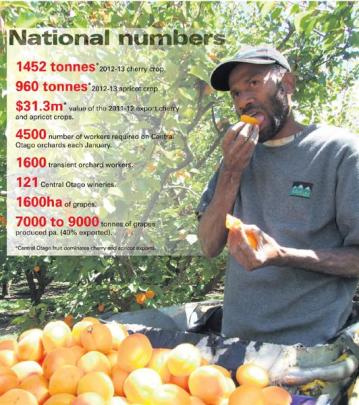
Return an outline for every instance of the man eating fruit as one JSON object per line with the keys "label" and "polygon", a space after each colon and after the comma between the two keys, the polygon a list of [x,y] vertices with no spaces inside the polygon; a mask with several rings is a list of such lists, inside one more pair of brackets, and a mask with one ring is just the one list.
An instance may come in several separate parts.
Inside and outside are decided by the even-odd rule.
{"label": "man eating fruit", "polygon": [[[218,255],[227,243],[229,254],[226,275],[222,325],[222,335],[229,337],[239,337],[243,339],[282,344],[302,343],[307,346],[323,343],[337,334],[350,316],[359,270],[359,138],[340,128],[312,124],[307,126],[296,121],[292,109],[292,98],[295,88],[295,79],[287,59],[278,51],[266,45],[243,49],[232,59],[218,65],[211,74],[211,86],[218,91],[230,91],[236,113],[243,118],[227,130],[222,143],[223,157],[220,167],[209,182],[201,198],[197,211],[199,219],[199,239],[204,253],[208,258]],[[228,213],[241,220],[231,222],[231,217],[225,217]]]}

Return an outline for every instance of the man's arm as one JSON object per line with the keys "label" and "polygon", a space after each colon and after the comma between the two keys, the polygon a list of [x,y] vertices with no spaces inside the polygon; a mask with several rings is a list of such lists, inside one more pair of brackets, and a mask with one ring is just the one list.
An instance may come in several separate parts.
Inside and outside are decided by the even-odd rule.
{"label": "man's arm", "polygon": [[203,253],[208,257],[213,257],[219,254],[225,246],[228,232],[225,226],[225,218],[227,213],[232,212],[235,200],[237,195],[240,182],[240,174],[233,174],[222,167],[220,171],[213,199],[202,216],[200,220],[198,231],[198,235],[201,245]]}
{"label": "man's arm", "polygon": [[[355,277],[359,277],[359,246],[342,247],[325,249],[299,249],[280,246],[274,239],[255,226],[249,225],[243,225],[241,229],[235,229],[230,231],[228,239],[228,245],[230,252],[236,259],[248,272],[269,265],[295,267],[336,276],[346,277],[350,278]],[[254,250],[248,245],[244,233],[249,232],[255,235],[258,242],[258,249]]]}
{"label": "man's arm", "polygon": [[256,144],[258,140],[258,126],[255,126],[239,122],[231,127],[225,134],[222,145],[223,153],[223,160],[213,198],[200,219],[198,234],[199,240],[204,254],[208,257],[213,257],[219,254],[222,250],[226,243],[228,233],[225,227],[225,220],[226,214],[232,212],[240,184],[240,179],[243,171],[248,164],[252,156]]}
{"label": "man's arm", "polygon": [[351,278],[352,277],[359,277],[359,247],[356,246],[352,247],[344,247],[328,249],[310,250],[287,248],[282,248],[281,253],[277,260],[279,266],[292,266],[327,274],[332,275]]}

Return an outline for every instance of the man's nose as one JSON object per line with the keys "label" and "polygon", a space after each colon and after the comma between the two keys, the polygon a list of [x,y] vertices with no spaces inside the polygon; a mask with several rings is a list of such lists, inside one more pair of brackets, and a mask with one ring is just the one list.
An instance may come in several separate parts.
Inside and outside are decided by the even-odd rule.
{"label": "man's nose", "polygon": [[249,105],[255,104],[255,98],[252,92],[243,92],[235,98],[234,102],[236,111],[243,111],[247,109]]}

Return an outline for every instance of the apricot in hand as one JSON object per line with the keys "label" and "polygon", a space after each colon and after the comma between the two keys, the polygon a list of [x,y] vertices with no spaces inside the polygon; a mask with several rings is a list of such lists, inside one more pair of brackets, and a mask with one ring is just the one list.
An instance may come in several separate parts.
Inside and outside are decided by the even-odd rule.
{"label": "apricot in hand", "polygon": [[[243,227],[243,223],[240,219],[233,216],[227,213],[226,218],[226,228],[230,230],[233,229],[239,229]],[[252,232],[247,231],[245,232],[247,239],[247,243],[255,250],[257,250],[258,246],[258,242],[255,236]]]}

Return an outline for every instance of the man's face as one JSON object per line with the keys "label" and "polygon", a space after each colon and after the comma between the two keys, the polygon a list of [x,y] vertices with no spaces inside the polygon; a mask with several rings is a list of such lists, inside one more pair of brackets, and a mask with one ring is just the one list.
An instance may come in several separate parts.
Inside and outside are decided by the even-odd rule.
{"label": "man's face", "polygon": [[236,111],[238,115],[245,114],[256,117],[260,121],[259,142],[263,143],[275,137],[276,135],[284,125],[290,113],[290,109],[287,95],[282,85],[282,77],[284,73],[270,65],[260,65],[241,63],[231,71],[229,78],[229,87]]}

